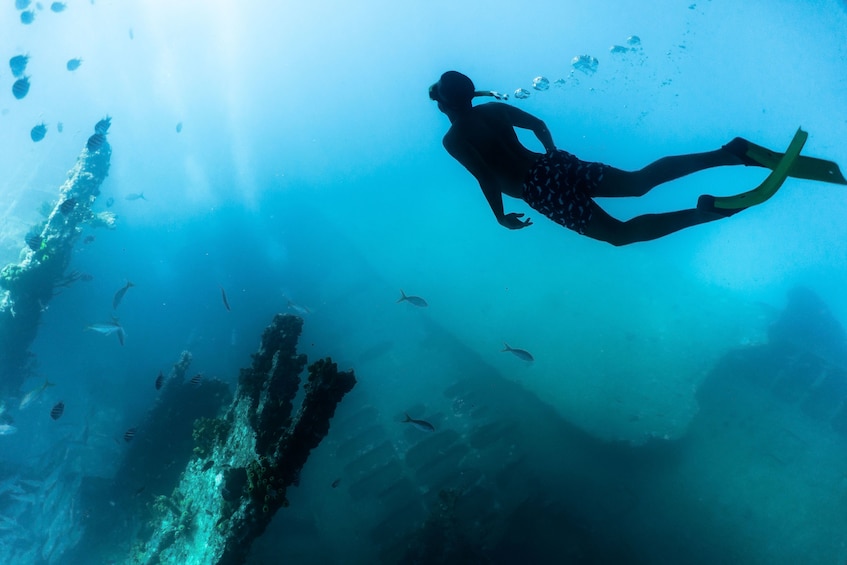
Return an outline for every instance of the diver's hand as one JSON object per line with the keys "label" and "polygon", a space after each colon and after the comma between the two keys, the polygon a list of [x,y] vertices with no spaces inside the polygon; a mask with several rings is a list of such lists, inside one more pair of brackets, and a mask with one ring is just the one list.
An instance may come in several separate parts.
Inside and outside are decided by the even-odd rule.
{"label": "diver's hand", "polygon": [[505,215],[500,223],[505,227],[512,230],[524,228],[528,226],[532,225],[531,219],[521,220],[520,218],[525,215],[522,213],[510,213]]}

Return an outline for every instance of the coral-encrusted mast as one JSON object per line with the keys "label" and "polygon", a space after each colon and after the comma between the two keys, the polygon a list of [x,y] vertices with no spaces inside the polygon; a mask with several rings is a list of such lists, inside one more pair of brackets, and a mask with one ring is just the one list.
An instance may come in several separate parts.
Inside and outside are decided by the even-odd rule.
{"label": "coral-encrusted mast", "polygon": [[217,427],[206,422],[204,429],[225,430],[212,440],[201,458],[188,463],[172,501],[176,508],[165,509],[166,519],[157,521],[151,538],[141,544],[141,552],[131,557],[133,563],[193,562],[206,564],[227,565],[244,563],[252,543],[265,529],[278,508],[288,506],[286,492],[289,486],[298,484],[300,472],[310,453],[328,433],[330,420],[343,397],[356,383],[353,372],[340,372],[330,358],[309,365],[304,400],[297,414],[292,419],[293,402],[307,358],[297,353],[296,348],[303,322],[296,316],[278,314],[264,331],[260,348],[253,356],[252,367],[242,370],[234,400]]}
{"label": "coral-encrusted mast", "polygon": [[91,208],[109,171],[111,149],[105,137],[111,121],[106,117],[95,126],[95,131],[82,151],[64,184],[60,187],[58,199],[46,220],[28,235],[26,247],[22,250],[20,263],[8,265],[0,271],[0,393],[11,394],[16,392],[26,376],[25,369],[30,356],[28,349],[36,335],[41,314],[59,287],[73,282],[75,275],[66,273],[74,245],[80,234],[84,224],[112,227],[115,217],[108,213],[94,214]]}

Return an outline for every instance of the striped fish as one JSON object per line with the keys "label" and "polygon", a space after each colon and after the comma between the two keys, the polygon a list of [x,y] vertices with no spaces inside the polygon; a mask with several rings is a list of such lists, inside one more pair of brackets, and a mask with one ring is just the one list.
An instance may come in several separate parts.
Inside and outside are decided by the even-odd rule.
{"label": "striped fish", "polygon": [[19,100],[23,98],[28,94],[30,87],[29,77],[24,77],[19,79],[13,84],[12,91],[15,98]]}
{"label": "striped fish", "polygon": [[54,405],[50,412],[50,415],[53,420],[58,420],[63,414],[65,406],[63,402],[61,401]]}

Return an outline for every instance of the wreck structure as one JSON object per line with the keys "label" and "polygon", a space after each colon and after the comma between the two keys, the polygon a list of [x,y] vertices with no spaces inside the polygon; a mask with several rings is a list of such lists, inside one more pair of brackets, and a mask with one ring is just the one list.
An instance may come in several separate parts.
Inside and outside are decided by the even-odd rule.
{"label": "wreck structure", "polygon": [[26,378],[31,356],[28,350],[36,336],[41,314],[59,288],[71,284],[79,277],[79,273],[67,272],[74,246],[85,226],[114,227],[115,216],[109,212],[94,213],[92,209],[110,167],[111,147],[106,138],[111,119],[107,117],[96,124],[94,134],[90,137],[59,191],[59,196],[44,221],[30,230],[26,237],[26,247],[22,248],[20,262],[5,266],[0,273],[0,393],[14,394]]}
{"label": "wreck structure", "polygon": [[[184,352],[164,388],[162,398],[138,432],[138,440],[117,476],[132,479],[116,486],[125,493],[112,521],[132,508],[132,500],[147,520],[131,534],[136,540],[124,562],[149,564],[168,563],[236,564],[245,562],[252,542],[261,535],[277,511],[287,506],[286,489],[299,483],[300,472],[309,455],[329,431],[329,424],[338,404],[357,382],[352,371],[340,372],[330,358],[310,364],[303,402],[295,415],[293,403],[308,359],[296,350],[303,323],[300,317],[278,314],[264,331],[259,349],[253,356],[252,366],[241,370],[238,387],[228,408],[224,403],[228,389],[224,383],[213,380],[202,384],[206,392],[191,391],[205,416],[194,410],[188,417],[183,413],[181,396],[191,388],[185,373],[191,356]],[[119,557],[114,550],[95,549],[83,542],[80,547],[87,555],[111,553],[111,559]],[[165,441],[178,441],[181,445],[162,448]],[[217,414],[213,413],[216,401],[223,405]],[[167,467],[158,463],[163,457],[171,462]],[[148,469],[144,474],[139,471],[143,464]],[[136,489],[139,484],[144,488],[143,494]]]}

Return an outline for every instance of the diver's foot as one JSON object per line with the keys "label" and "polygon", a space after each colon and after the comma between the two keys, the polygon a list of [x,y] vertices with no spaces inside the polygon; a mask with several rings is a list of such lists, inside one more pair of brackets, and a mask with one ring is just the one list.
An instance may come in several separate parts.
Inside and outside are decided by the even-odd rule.
{"label": "diver's foot", "polygon": [[748,166],[763,166],[748,156],[748,152],[749,142],[741,137],[737,137],[727,144],[722,146],[722,149],[739,159],[739,163]]}
{"label": "diver's foot", "polygon": [[697,207],[699,211],[717,215],[723,217],[729,217],[746,209],[746,207],[738,208],[720,208],[715,206],[715,197],[710,195],[702,195],[698,198]]}

